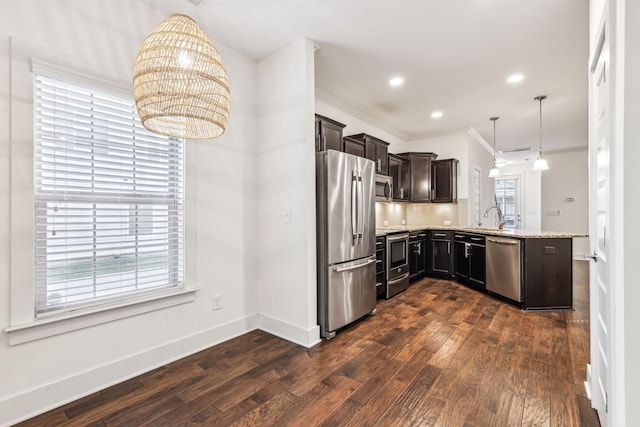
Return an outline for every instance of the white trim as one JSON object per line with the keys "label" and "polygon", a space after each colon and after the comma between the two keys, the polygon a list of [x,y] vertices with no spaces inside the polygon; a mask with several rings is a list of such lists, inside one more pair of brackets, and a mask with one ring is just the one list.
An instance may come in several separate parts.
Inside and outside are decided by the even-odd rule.
{"label": "white trim", "polygon": [[12,425],[121,382],[188,356],[223,342],[257,329],[258,315],[254,314],[191,335],[109,363],[58,380],[11,396],[0,401],[0,412],[3,416],[1,423]]}
{"label": "white trim", "polygon": [[97,325],[170,307],[194,301],[196,289],[188,289],[147,298],[137,301],[130,301],[124,304],[106,306],[84,311],[74,311],[61,316],[53,317],[22,324],[9,326],[4,331],[8,333],[10,346],[16,345]]}
{"label": "white trim", "polygon": [[493,156],[495,155],[494,151],[490,144],[486,142],[478,132],[472,127],[470,127],[467,131],[468,135],[472,137],[479,145],[487,151]]}
{"label": "white trim", "polygon": [[[8,343],[12,346],[108,322],[190,302],[195,299],[194,282],[188,275],[195,267],[185,259],[186,268],[183,288],[149,296],[144,299],[135,299],[102,307],[76,311],[63,315],[35,320],[33,271],[34,259],[34,214],[25,215],[24,211],[34,213],[34,128],[23,123],[34,123],[33,111],[34,103],[33,69],[51,76],[81,81],[115,93],[133,96],[126,86],[102,77],[100,73],[93,75],[96,68],[79,62],[77,58],[62,58],[49,51],[10,37],[10,126],[9,131],[10,153],[10,195],[11,199],[10,214],[10,312],[9,327],[4,330],[8,335]],[[187,249],[187,238],[185,234],[185,258],[189,249],[193,252],[193,244]],[[185,189],[184,201],[185,219],[187,206]],[[60,65],[62,59],[72,67]],[[74,66],[86,68],[87,72],[81,71]],[[186,167],[183,185],[186,185]]]}
{"label": "white trim", "polygon": [[320,330],[318,325],[306,329],[283,320],[260,313],[258,315],[258,324],[259,329],[279,337],[308,348],[312,347],[320,342]]}

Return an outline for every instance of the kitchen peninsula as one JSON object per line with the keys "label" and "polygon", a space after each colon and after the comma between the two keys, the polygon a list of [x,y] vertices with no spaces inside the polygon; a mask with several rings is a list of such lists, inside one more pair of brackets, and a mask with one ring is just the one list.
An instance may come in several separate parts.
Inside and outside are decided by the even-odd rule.
{"label": "kitchen peninsula", "polygon": [[[588,237],[583,234],[542,231],[518,230],[501,230],[486,228],[447,226],[402,225],[377,228],[376,235],[380,237],[398,232],[423,233],[427,234],[426,250],[423,255],[426,266],[425,276],[456,280],[474,289],[491,294],[527,310],[573,309],[572,270],[572,254],[573,238]],[[513,278],[510,287],[515,290],[511,293],[505,291],[509,276]],[[506,253],[502,248],[509,246],[512,254],[508,259],[502,255]]]}

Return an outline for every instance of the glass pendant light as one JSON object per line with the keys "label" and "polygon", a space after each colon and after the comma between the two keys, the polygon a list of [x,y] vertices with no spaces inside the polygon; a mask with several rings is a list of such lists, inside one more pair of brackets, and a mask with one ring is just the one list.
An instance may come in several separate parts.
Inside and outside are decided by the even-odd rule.
{"label": "glass pendant light", "polygon": [[539,128],[540,126],[539,137],[539,150],[538,157],[535,161],[532,169],[535,171],[541,171],[550,169],[547,162],[542,156],[542,101],[547,98],[545,94],[534,98],[534,100],[538,100],[540,105],[539,109],[540,113],[539,112],[540,121]]}
{"label": "glass pendant light", "polygon": [[493,165],[489,173],[489,178],[494,178],[500,176],[500,174],[499,170],[496,165],[496,159],[495,152],[496,154],[495,135],[495,122],[500,118],[498,117],[491,117],[490,119],[493,123]]}

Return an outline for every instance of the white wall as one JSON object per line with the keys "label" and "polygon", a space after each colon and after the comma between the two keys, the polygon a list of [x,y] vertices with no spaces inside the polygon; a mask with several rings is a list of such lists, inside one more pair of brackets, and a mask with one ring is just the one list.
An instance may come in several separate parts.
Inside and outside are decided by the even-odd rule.
{"label": "white wall", "polygon": [[487,218],[483,217],[484,211],[495,204],[495,200],[494,179],[488,177],[489,171],[493,164],[493,156],[477,138],[475,132],[469,132],[467,145],[468,149],[467,185],[469,190],[469,202],[467,220],[467,225],[476,226],[473,221],[471,201],[472,181],[472,172],[475,167],[480,168],[481,189],[480,218],[482,222],[481,226],[493,228],[497,223],[497,215],[495,210],[491,210]]}
{"label": "white wall", "polygon": [[[315,159],[314,128],[314,95],[313,42],[302,39],[261,60],[258,65],[259,106],[258,113],[259,140],[257,142],[258,258],[258,275],[260,328],[305,346],[310,346],[319,341],[319,328],[317,324],[316,289]],[[285,221],[285,211],[290,211],[290,222]]]}
{"label": "white wall", "polygon": [[[212,141],[187,142],[186,168],[187,244],[187,284],[199,288],[194,302],[9,347],[6,332],[0,333],[0,424],[25,418],[156,367],[255,328],[258,323],[256,289],[255,251],[257,231],[256,222],[256,165],[255,148],[258,142],[256,126],[257,70],[256,63],[217,43],[229,75],[232,100],[232,111],[226,134]],[[108,79],[128,86],[139,46],[148,32],[166,16],[155,11],[145,2],[114,0],[107,2],[88,2],[80,0],[19,1],[3,1],[0,17],[0,218],[0,309],[0,332],[9,326],[11,288],[10,267],[22,254],[10,252],[10,127],[9,35],[55,59],[64,58],[64,66],[98,71]],[[34,124],[25,121],[13,129],[14,134],[31,135]],[[222,311],[212,311],[212,297],[215,293],[222,296]],[[32,235],[17,235],[16,239],[32,240]],[[31,99],[13,100],[27,105]],[[19,75],[13,79],[29,79],[31,76]],[[23,212],[28,218],[33,212]]]}
{"label": "white wall", "polygon": [[[542,172],[541,228],[546,231],[558,231],[588,234],[589,230],[588,158],[588,152],[585,146],[583,150],[559,153],[546,153],[545,157],[549,166],[549,170]],[[583,259],[589,252],[589,243],[588,238],[574,238],[573,243],[574,258]],[[558,212],[559,210],[559,215],[551,215]]]}
{"label": "white wall", "polygon": [[390,153],[397,153],[406,151],[406,141],[402,138],[379,127],[372,123],[373,120],[365,120],[332,104],[326,100],[316,95],[315,100],[315,112],[320,115],[327,117],[346,125],[342,132],[344,136],[352,135],[361,133],[365,133],[380,139],[390,144],[388,148]]}

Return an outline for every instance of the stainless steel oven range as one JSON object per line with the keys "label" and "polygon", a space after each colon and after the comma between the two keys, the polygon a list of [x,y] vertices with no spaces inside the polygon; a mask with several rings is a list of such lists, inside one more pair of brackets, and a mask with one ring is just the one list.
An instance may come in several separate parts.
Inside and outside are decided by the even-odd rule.
{"label": "stainless steel oven range", "polygon": [[387,280],[386,299],[390,298],[409,287],[409,269],[408,256],[409,236],[409,232],[401,232],[387,235],[387,270]]}

